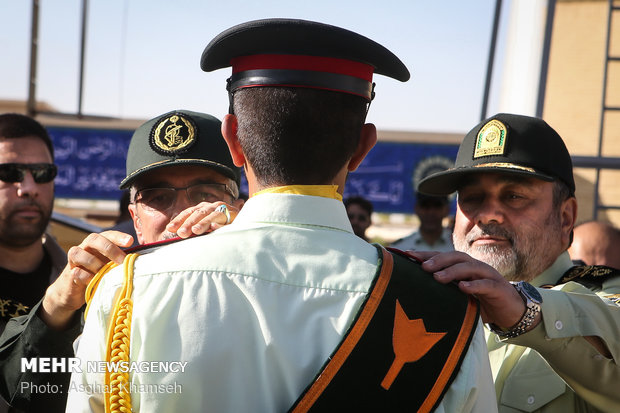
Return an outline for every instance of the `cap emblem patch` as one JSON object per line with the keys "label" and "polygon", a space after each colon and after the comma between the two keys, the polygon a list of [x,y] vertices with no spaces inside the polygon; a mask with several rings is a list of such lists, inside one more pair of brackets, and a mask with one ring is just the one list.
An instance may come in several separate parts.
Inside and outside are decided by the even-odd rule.
{"label": "cap emblem patch", "polygon": [[157,152],[164,155],[170,155],[184,152],[192,146],[196,139],[197,133],[195,124],[191,119],[180,114],[173,114],[158,121],[152,129],[150,142],[153,149]]}
{"label": "cap emblem patch", "polygon": [[483,126],[477,135],[473,158],[474,159],[486,156],[497,155],[503,155],[505,152],[505,148],[507,132],[506,126],[501,122],[497,120],[491,120]]}

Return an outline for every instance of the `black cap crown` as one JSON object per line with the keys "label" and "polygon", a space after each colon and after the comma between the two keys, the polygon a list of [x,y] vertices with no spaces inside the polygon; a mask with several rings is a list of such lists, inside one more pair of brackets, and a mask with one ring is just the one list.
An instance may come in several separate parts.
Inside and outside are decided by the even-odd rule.
{"label": "black cap crown", "polygon": [[293,19],[265,19],[248,22],[232,27],[216,36],[206,47],[201,58],[201,68],[205,71],[211,71],[230,66],[233,66],[233,74],[229,81],[228,89],[231,94],[239,88],[257,86],[273,86],[304,87],[330,90],[362,96],[369,101],[373,98],[372,72],[374,72],[405,81],[409,79],[409,71],[397,57],[383,46],[361,35],[338,27],[310,21]]}
{"label": "black cap crown", "polygon": [[126,169],[127,176],[120,184],[121,189],[127,188],[143,173],[159,168],[174,165],[197,165],[210,168],[233,180],[239,185],[240,181],[240,169],[234,165],[226,144],[221,134],[221,122],[216,118],[207,114],[183,110],[176,110],[157,117],[146,122],[137,129],[133,134],[127,154]]}
{"label": "black cap crown", "polygon": [[566,184],[574,195],[575,187],[571,157],[562,139],[556,131],[540,118],[512,114],[500,113],[481,122],[466,135],[459,148],[454,168],[430,175],[419,182],[418,191],[433,195],[446,195],[458,190],[463,178],[469,174],[481,172],[495,172],[529,176],[548,181],[560,180]]}

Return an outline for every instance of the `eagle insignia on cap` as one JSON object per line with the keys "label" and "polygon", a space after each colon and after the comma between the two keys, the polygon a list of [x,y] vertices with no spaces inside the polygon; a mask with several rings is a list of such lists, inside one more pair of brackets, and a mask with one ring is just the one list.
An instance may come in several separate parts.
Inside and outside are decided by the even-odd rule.
{"label": "eagle insignia on cap", "polygon": [[171,155],[184,152],[192,146],[196,139],[197,131],[195,124],[191,119],[180,114],[171,114],[157,122],[152,129],[150,143],[152,148],[157,152],[164,155]]}
{"label": "eagle insignia on cap", "polygon": [[506,126],[501,122],[495,119],[488,122],[482,127],[477,136],[474,151],[473,159],[479,158],[481,157],[495,155],[503,155],[505,152],[505,148],[507,132]]}

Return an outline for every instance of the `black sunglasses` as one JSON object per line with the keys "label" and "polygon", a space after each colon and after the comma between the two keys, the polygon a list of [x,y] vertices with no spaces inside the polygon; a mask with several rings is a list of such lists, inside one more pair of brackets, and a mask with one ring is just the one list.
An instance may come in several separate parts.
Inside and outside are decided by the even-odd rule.
{"label": "black sunglasses", "polygon": [[6,163],[4,164],[0,164],[0,180],[9,183],[22,182],[24,179],[26,171],[30,171],[34,181],[39,184],[51,182],[57,175],[57,166],[53,164],[43,163],[28,164],[14,163]]}

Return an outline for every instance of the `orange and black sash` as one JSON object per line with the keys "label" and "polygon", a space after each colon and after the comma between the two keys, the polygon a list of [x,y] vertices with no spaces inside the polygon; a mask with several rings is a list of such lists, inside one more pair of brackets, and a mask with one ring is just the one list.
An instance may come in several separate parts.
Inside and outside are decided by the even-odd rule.
{"label": "orange and black sash", "polygon": [[469,298],[454,285],[444,285],[435,281],[432,276],[422,270],[419,263],[402,251],[380,249],[383,260],[371,290],[356,319],[338,347],[317,376],[291,408],[291,412],[382,411],[431,411],[438,405],[457,373],[477,325],[478,317],[478,303]]}

